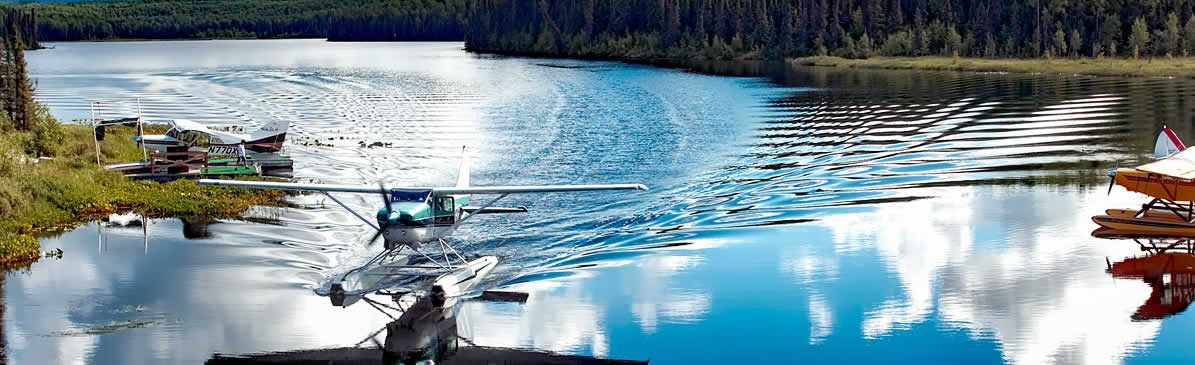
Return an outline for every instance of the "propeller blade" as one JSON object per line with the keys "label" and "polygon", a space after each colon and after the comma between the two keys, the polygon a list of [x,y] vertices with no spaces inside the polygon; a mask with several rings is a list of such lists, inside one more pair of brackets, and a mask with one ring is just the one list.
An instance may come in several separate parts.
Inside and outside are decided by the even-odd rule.
{"label": "propeller blade", "polygon": [[378,231],[366,242],[366,246],[368,247],[372,247],[378,238],[378,237],[382,235],[388,227],[390,222],[386,222],[386,223],[382,225]]}
{"label": "propeller blade", "polygon": [[[380,193],[386,208],[386,211],[388,215],[393,211],[390,199],[389,191],[382,182],[379,182],[379,193]],[[377,232],[366,243],[366,247],[371,247],[376,242],[377,238],[384,233],[390,224],[390,220],[388,219],[381,223]]]}
{"label": "propeller blade", "polygon": [[392,212],[391,199],[388,189],[383,185],[385,183],[379,182],[380,193],[381,193],[387,212]]}
{"label": "propeller blade", "polygon": [[1107,195],[1111,195],[1110,194],[1115,184],[1115,179],[1114,177],[1110,179],[1109,187],[1108,188]]}

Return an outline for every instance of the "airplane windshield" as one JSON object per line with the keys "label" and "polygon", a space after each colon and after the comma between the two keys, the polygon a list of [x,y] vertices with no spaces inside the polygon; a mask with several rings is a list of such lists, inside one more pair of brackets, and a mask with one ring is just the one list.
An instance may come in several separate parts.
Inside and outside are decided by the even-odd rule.
{"label": "airplane windshield", "polygon": [[170,128],[165,134],[166,136],[178,139],[178,132],[176,129],[172,128]]}
{"label": "airplane windshield", "polygon": [[428,197],[431,193],[431,191],[413,191],[391,190],[391,201],[410,201],[421,202],[426,201]]}

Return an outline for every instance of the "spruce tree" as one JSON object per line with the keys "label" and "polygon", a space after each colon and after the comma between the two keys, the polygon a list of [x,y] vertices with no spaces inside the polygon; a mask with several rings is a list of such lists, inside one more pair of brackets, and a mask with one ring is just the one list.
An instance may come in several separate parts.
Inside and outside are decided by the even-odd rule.
{"label": "spruce tree", "polygon": [[1139,58],[1141,52],[1146,51],[1149,41],[1149,36],[1148,29],[1143,18],[1139,17],[1133,21],[1132,30],[1129,37],[1129,45],[1132,50],[1132,54],[1133,58]]}
{"label": "spruce tree", "polygon": [[1174,12],[1169,12],[1164,32],[1165,52],[1172,55],[1180,54],[1182,47],[1180,28],[1177,16]]}
{"label": "spruce tree", "polygon": [[1195,15],[1192,15],[1187,21],[1184,27],[1184,33],[1185,47],[1184,54],[1189,55],[1195,53]]}
{"label": "spruce tree", "polygon": [[1076,57],[1080,55],[1081,50],[1082,46],[1082,39],[1080,33],[1076,30],[1072,30],[1070,36],[1068,45],[1071,51],[1070,53],[1072,57]]}
{"label": "spruce tree", "polygon": [[1053,39],[1053,49],[1057,51],[1056,56],[1064,56],[1067,54],[1068,46],[1065,39],[1065,34],[1062,29],[1058,29],[1054,34]]}

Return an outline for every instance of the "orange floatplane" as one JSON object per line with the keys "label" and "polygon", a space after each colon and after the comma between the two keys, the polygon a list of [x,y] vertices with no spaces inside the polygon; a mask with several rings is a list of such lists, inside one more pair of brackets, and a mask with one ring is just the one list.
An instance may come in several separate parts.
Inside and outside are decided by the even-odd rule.
{"label": "orange floatplane", "polygon": [[1154,235],[1195,237],[1195,149],[1187,150],[1175,135],[1169,128],[1163,127],[1163,132],[1159,136],[1155,149],[1155,157],[1160,160],[1134,168],[1120,168],[1112,173],[1112,183],[1123,187],[1128,190],[1148,195],[1154,199],[1136,210],[1124,209],[1108,209],[1105,214],[1092,217],[1094,222],[1105,228],[1128,233]]}

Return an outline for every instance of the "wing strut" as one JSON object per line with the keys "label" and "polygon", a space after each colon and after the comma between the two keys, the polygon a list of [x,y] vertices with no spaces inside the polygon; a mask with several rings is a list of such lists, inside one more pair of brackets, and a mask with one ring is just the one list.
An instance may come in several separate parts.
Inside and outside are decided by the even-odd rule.
{"label": "wing strut", "polygon": [[365,223],[376,231],[382,230],[371,222],[367,220],[352,209],[347,206],[328,192],[323,190],[323,195],[327,196],[343,208]]}

